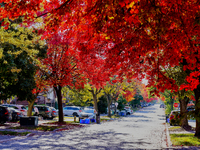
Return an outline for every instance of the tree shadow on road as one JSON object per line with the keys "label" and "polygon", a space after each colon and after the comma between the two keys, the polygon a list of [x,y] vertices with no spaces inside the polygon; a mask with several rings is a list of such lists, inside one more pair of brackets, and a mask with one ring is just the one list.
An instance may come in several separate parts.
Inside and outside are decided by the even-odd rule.
{"label": "tree shadow on road", "polygon": [[144,115],[140,115],[134,114],[135,115],[131,115],[128,117],[135,118],[151,118],[153,117],[149,117]]}
{"label": "tree shadow on road", "polygon": [[145,142],[143,139],[133,141],[129,134],[123,133],[115,133],[117,132],[111,130],[107,131],[87,132],[83,129],[79,129],[76,131],[71,132],[66,132],[68,131],[52,133],[47,135],[43,135],[37,136],[37,135],[20,140],[12,141],[13,142],[0,143],[1,150],[2,149],[10,149],[14,150],[29,149],[47,149],[60,150],[64,149],[66,150],[70,149],[76,150],[81,149],[86,150],[97,149],[113,150],[118,149],[116,150],[133,149],[138,149],[138,146],[148,147],[148,145],[152,143]]}
{"label": "tree shadow on road", "polygon": [[141,109],[140,110],[135,112],[135,114],[140,113],[156,113],[157,108],[151,107],[145,107]]}
{"label": "tree shadow on road", "polygon": [[139,113],[156,113],[156,111],[144,110],[146,111],[139,111],[135,112],[136,114]]}

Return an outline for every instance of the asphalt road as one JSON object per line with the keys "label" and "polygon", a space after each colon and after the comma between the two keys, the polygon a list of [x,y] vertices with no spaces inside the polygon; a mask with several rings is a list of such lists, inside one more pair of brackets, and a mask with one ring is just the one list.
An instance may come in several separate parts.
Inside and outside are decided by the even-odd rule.
{"label": "asphalt road", "polygon": [[57,132],[41,135],[36,135],[28,137],[20,138],[14,140],[10,140],[0,143],[0,149],[13,150],[25,150],[23,149],[32,150],[41,150],[45,149],[52,150],[66,150],[70,149],[95,150],[110,150],[143,149],[162,149],[167,147],[166,137],[167,138],[166,132],[164,109],[159,107],[159,105],[154,105],[142,109],[127,117],[104,123],[99,124],[95,124],[89,125],[83,128],[76,130]]}

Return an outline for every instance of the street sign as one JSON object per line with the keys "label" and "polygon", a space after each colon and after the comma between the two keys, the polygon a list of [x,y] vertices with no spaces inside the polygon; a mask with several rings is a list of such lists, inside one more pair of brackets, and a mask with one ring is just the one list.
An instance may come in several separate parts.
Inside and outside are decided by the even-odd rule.
{"label": "street sign", "polygon": [[178,103],[174,103],[174,107],[178,107]]}

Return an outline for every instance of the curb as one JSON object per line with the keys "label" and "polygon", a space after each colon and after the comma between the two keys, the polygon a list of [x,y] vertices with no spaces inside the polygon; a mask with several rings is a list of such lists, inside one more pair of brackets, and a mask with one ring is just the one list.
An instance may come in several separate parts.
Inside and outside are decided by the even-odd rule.
{"label": "curb", "polygon": [[166,133],[167,139],[166,143],[167,141],[167,146],[168,148],[172,148],[172,145],[170,137],[169,132],[167,125],[167,123],[165,123]]}

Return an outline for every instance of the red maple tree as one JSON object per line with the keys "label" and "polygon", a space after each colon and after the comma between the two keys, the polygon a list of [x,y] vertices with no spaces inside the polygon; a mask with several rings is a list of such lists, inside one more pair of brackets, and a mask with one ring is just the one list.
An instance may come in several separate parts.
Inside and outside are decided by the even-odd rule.
{"label": "red maple tree", "polygon": [[49,86],[53,87],[56,92],[56,93],[58,100],[59,118],[59,122],[63,122],[63,117],[62,98],[61,91],[63,86],[69,86],[82,87],[84,84],[84,80],[85,78],[81,75],[81,71],[79,68],[78,56],[72,49],[71,50],[68,44],[68,39],[67,39],[62,35],[64,34],[57,34],[47,40],[48,49],[47,50],[47,54],[46,58],[42,59],[41,62],[40,70],[46,78],[44,79],[48,84]]}
{"label": "red maple tree", "polygon": [[[199,5],[199,1],[194,0],[188,1],[179,1],[165,0],[161,1],[155,0],[144,1],[132,0],[121,0],[117,1],[105,0],[82,0],[78,1],[70,0],[50,0],[52,1],[38,0],[20,1],[0,0],[4,7],[0,8],[1,15],[0,20],[7,17],[11,19],[17,18],[22,15],[27,22],[38,17],[44,17],[45,28],[44,33],[44,37],[51,37],[52,32],[58,32],[68,30],[68,37],[74,36],[71,43],[75,47],[87,54],[106,53],[105,59],[108,68],[116,66],[120,66],[121,75],[134,76],[141,79],[146,75],[150,85],[156,86],[158,90],[164,91],[164,89],[177,90],[177,86],[173,80],[166,77],[161,70],[163,66],[176,66],[182,64],[184,65],[184,69],[189,71],[189,75],[186,80],[188,84],[181,87],[185,88],[189,88],[193,90],[195,94],[196,104],[196,110],[199,110],[198,106],[200,94],[199,77],[199,35],[200,31],[199,16],[200,9]],[[197,121],[195,136],[200,137],[200,122]],[[41,8],[44,10],[42,13]]]}

